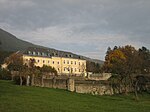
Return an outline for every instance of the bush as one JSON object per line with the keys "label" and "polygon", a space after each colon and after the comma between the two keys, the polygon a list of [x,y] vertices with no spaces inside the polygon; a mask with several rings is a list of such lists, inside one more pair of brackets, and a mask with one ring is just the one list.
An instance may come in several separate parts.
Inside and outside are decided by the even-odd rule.
{"label": "bush", "polygon": [[[15,84],[19,85],[20,83],[20,77],[19,76],[15,76],[14,75],[13,80],[15,83]],[[26,83],[26,78],[23,77],[23,85],[27,84]]]}
{"label": "bush", "polygon": [[0,67],[0,79],[7,80],[11,80],[11,74],[8,70],[4,69],[1,69]]}

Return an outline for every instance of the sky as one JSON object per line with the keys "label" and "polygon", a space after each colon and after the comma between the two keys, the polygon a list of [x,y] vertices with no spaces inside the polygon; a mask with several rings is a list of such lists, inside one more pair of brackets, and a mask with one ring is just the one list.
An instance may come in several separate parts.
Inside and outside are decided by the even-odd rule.
{"label": "sky", "polygon": [[108,47],[121,46],[127,45],[131,45],[138,49],[143,46],[144,46],[150,49],[150,0],[0,0],[0,28],[1,28],[13,34],[20,39],[22,39],[32,43],[60,50],[68,51],[89,57],[97,59],[104,60],[105,54]]}

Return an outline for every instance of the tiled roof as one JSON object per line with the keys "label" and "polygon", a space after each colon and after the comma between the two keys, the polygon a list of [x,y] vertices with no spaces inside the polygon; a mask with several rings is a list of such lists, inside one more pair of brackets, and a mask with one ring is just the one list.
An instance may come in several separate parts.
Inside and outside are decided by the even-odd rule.
{"label": "tiled roof", "polygon": [[29,48],[25,50],[23,54],[34,56],[47,57],[59,57],[72,58],[79,59],[83,59],[83,56],[77,55],[69,52],[59,51],[58,51],[54,49],[42,48],[33,47],[29,47]]}

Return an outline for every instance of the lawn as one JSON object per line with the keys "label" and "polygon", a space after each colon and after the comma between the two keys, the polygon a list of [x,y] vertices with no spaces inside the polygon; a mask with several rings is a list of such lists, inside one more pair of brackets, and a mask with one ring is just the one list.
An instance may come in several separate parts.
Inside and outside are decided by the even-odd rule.
{"label": "lawn", "polygon": [[126,96],[121,95],[113,96],[94,96],[87,94],[79,94],[58,89],[43,88],[37,87],[33,87],[19,86],[12,83],[14,82],[0,80],[0,112],[150,112],[150,94],[146,94],[140,95],[140,99],[138,102],[134,100],[132,95]]}

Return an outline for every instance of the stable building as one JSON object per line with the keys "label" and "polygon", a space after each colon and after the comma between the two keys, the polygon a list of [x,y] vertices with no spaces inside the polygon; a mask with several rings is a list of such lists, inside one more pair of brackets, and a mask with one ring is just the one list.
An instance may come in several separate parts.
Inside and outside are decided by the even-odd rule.
{"label": "stable building", "polygon": [[23,59],[24,63],[28,64],[30,60],[31,59],[35,59],[35,66],[43,67],[41,66],[45,65],[50,66],[55,68],[57,71],[59,76],[60,75],[85,75],[86,73],[86,60],[82,58],[84,57],[68,52],[58,51],[57,51],[53,49],[41,48],[39,48],[31,47],[27,49],[23,54]]}

